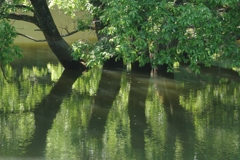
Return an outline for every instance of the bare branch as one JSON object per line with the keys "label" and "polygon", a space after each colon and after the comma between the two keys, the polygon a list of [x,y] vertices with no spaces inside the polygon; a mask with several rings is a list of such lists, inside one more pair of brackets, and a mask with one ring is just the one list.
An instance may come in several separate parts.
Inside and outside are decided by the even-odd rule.
{"label": "bare branch", "polygon": [[[42,40],[38,40],[30,36],[17,32],[17,35],[19,35],[31,40],[37,42],[46,42],[47,40],[46,39]],[[67,37],[72,35],[78,32],[79,32],[79,30],[75,30],[71,32],[70,33],[67,29],[67,34],[64,34],[60,36],[63,37]],[[90,26],[89,25],[89,29],[95,30],[95,28]],[[36,31],[40,31],[42,30],[36,29],[34,30]]]}
{"label": "bare branch", "polygon": [[79,30],[75,30],[71,32],[70,33],[67,29],[67,34],[61,35],[63,37],[67,37],[76,33],[80,31]]}
{"label": "bare branch", "polygon": [[20,33],[17,32],[17,35],[19,35],[31,40],[37,42],[46,42],[47,40],[46,39],[42,40],[38,40],[30,36]]}
{"label": "bare branch", "polygon": [[[75,30],[70,32],[66,29],[68,28],[63,28],[66,30],[67,34],[61,35],[62,37],[66,37],[74,34],[82,30]],[[95,30],[95,28],[91,26],[89,26],[88,29]]]}

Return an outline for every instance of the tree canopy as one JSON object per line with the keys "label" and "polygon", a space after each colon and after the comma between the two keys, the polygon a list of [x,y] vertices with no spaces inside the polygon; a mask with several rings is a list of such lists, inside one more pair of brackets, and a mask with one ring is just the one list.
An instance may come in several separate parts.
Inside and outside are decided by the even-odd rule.
{"label": "tree canopy", "polygon": [[[98,15],[101,21],[103,27],[100,33],[104,35],[97,43],[90,54],[85,54],[84,49],[87,45],[83,43],[77,45],[76,50],[82,58],[90,59],[89,63],[96,63],[112,56],[123,58],[125,63],[131,63],[138,61],[141,66],[150,63],[154,68],[159,65],[168,64],[171,72],[174,63],[177,62],[189,64],[191,69],[199,73],[199,68],[198,64],[203,63],[209,67],[215,59],[232,59],[232,66],[239,66],[239,51],[236,45],[236,41],[239,37],[239,10],[240,5],[239,0],[221,0],[217,1],[195,0],[187,0],[183,1],[177,0],[173,1],[165,0],[153,0],[147,1],[143,0],[133,1],[123,0],[117,1],[103,0],[93,3],[93,15]],[[79,52],[79,46],[83,46],[82,52]]]}
{"label": "tree canopy", "polygon": [[[189,0],[147,0],[121,0],[117,1],[107,0],[52,0],[47,2],[49,7],[56,6],[74,17],[74,12],[82,10],[90,13],[91,22],[95,25],[95,30],[99,40],[93,45],[83,41],[78,41],[72,45],[72,55],[75,60],[84,59],[89,66],[98,65],[111,58],[122,59],[125,64],[137,62],[142,66],[149,64],[154,68],[166,64],[169,66],[168,71],[172,71],[175,62],[188,64],[192,70],[199,74],[200,69],[199,64],[203,64],[210,67],[214,61],[230,59],[232,67],[240,66],[240,59],[239,50],[236,43],[240,36],[240,11],[240,0]],[[43,27],[47,22],[44,17],[39,19],[42,9],[34,7],[33,1],[21,0],[14,0],[10,1],[0,0],[1,16],[1,26],[9,25],[5,19],[16,18],[17,14],[12,14],[12,12],[20,9],[24,11],[28,11],[33,12],[33,17],[29,18],[27,14],[20,19],[34,23],[40,27],[48,39],[49,45],[55,39],[50,26],[46,28]],[[89,21],[79,20],[78,30],[92,29],[89,25]],[[7,27],[12,39],[16,36],[12,27]],[[8,43],[0,44],[6,46],[14,42],[9,40]],[[59,52],[53,44],[52,48],[54,52]],[[69,55],[66,51],[60,56]],[[46,0],[38,0],[40,4]],[[73,61],[68,56],[68,61]],[[1,37],[7,36],[1,33]],[[66,44],[65,48],[69,47]]]}

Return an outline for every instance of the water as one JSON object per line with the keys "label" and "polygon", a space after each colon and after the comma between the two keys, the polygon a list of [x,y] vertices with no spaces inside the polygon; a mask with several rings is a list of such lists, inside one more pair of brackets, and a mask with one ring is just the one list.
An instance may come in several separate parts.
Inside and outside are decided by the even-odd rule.
{"label": "water", "polygon": [[219,160],[233,160],[240,159],[240,121],[240,76],[216,68],[204,69],[201,75],[197,76],[191,73],[187,67],[180,67],[172,76],[154,75],[132,72],[126,72],[120,69],[110,70],[97,67],[81,74],[77,72],[66,72],[61,66],[48,48],[43,46],[24,46],[24,58],[4,67],[4,75],[0,71],[0,160],[45,160],[73,160],[86,159],[123,160],[127,159],[146,160],[200,160],[204,159]]}

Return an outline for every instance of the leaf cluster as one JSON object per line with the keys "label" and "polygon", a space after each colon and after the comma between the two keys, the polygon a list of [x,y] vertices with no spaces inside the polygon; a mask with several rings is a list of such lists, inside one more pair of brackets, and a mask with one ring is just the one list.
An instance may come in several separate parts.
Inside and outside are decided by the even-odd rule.
{"label": "leaf cluster", "polygon": [[12,61],[14,57],[21,57],[20,50],[18,46],[13,45],[14,39],[17,35],[15,31],[15,28],[9,24],[9,21],[5,20],[0,20],[0,63],[8,63]]}
{"label": "leaf cluster", "polygon": [[240,37],[239,26],[239,14],[240,4],[238,0],[222,0],[218,1],[192,0],[176,3],[166,0],[161,1],[153,0],[148,1],[140,0],[136,1],[118,0],[119,1],[103,0],[98,2],[105,4],[99,18],[105,27],[101,30],[101,34],[105,37],[99,41],[93,51],[92,55],[88,57],[92,61],[98,60],[102,61],[111,56],[120,57],[124,59],[125,63],[131,63],[138,61],[142,66],[150,62],[153,67],[164,64],[169,64],[169,71],[172,71],[173,64],[177,62],[189,64],[190,68],[197,73],[200,71],[199,64],[204,64],[209,67],[215,59],[217,54],[219,59],[234,58],[232,66],[239,66],[240,62],[239,50],[236,45],[236,40]]}

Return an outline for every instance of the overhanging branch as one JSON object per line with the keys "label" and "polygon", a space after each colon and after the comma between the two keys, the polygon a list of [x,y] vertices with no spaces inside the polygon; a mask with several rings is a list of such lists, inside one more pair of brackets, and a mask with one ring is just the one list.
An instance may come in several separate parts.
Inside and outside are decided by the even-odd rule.
{"label": "overhanging branch", "polygon": [[75,30],[71,32],[68,32],[67,30],[67,34],[64,34],[60,36],[62,37],[67,37],[76,33],[80,31],[79,30]]}
{"label": "overhanging branch", "polygon": [[46,39],[42,40],[38,40],[32,37],[21,33],[17,33],[17,35],[19,35],[31,40],[37,42],[46,42],[47,40]]}
{"label": "overhanging branch", "polygon": [[20,20],[32,23],[36,25],[37,27],[38,25],[38,23],[35,17],[33,16],[21,14],[11,13],[9,14],[8,14],[6,18],[7,18],[15,20]]}
{"label": "overhanging branch", "polygon": [[[69,32],[67,28],[62,28],[66,30],[67,34],[61,35],[62,37],[66,37],[74,34],[80,31],[81,31],[83,30],[79,30],[77,29],[73,31]],[[91,26],[88,26],[87,30],[88,29],[95,30],[95,28]]]}
{"label": "overhanging branch", "polygon": [[[17,32],[17,35],[22,36],[33,41],[38,42],[46,42],[47,40],[46,39],[38,40],[30,36]],[[79,32],[79,30],[75,30],[70,32],[66,31],[69,33],[61,35],[61,37],[67,37],[72,35],[78,32]],[[38,31],[42,31],[40,30],[35,30]]]}

